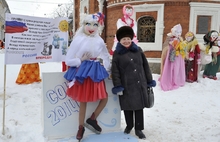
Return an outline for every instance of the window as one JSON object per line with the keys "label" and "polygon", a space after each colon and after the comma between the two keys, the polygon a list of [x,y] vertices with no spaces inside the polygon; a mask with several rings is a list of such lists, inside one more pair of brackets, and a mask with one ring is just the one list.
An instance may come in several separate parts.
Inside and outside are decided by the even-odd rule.
{"label": "window", "polygon": [[202,16],[198,15],[197,18],[197,25],[196,34],[204,34],[208,33],[209,30],[210,32],[211,28],[211,16]]}
{"label": "window", "polygon": [[145,17],[141,17],[138,21],[137,36],[137,37],[140,43],[141,42],[155,42],[155,24],[156,22],[154,18],[150,16],[143,16]]}
{"label": "window", "polygon": [[220,4],[214,3],[190,2],[190,16],[189,27],[189,31],[191,31],[196,34],[195,35],[199,43],[203,43],[204,41],[203,37],[207,32],[211,30],[215,30],[219,31],[220,12]]}

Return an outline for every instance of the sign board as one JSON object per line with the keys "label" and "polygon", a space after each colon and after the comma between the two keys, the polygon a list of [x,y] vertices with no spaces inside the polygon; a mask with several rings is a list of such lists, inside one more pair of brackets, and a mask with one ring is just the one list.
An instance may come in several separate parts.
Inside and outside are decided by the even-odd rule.
{"label": "sign board", "polygon": [[[67,81],[63,77],[65,72],[54,72],[50,73],[42,73],[42,116],[43,124],[44,136],[50,139],[57,138],[63,138],[77,135],[76,134],[78,129],[78,122],[79,102],[75,101],[68,97],[66,93],[67,85]],[[114,131],[119,131],[121,124],[121,112],[119,104],[118,96],[111,94],[111,90],[113,86],[111,80],[107,79],[105,81],[108,94],[108,102],[106,106],[103,110],[100,115],[97,119],[98,123],[102,129],[102,133]],[[87,103],[86,119],[89,118],[95,109],[99,102],[91,102]],[[84,135],[87,135],[93,133],[89,130],[87,128]]]}
{"label": "sign board", "polygon": [[21,64],[25,63],[48,62],[59,62],[65,59],[66,52],[68,45],[68,18],[60,17],[55,19],[49,18],[45,18],[29,16],[19,15],[6,13],[5,26],[5,64]]}

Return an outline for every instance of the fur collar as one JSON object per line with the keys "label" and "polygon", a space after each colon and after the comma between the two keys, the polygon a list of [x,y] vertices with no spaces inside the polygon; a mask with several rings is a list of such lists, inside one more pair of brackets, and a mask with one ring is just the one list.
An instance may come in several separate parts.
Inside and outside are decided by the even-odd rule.
{"label": "fur collar", "polygon": [[128,48],[125,47],[119,42],[118,41],[115,52],[117,52],[119,54],[124,54],[130,51],[133,52],[137,52],[138,51],[138,47],[133,41],[130,47]]}

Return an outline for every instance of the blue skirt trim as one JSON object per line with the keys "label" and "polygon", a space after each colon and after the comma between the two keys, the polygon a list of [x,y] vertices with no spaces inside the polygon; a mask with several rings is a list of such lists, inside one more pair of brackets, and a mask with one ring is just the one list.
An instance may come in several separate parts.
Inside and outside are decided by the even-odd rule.
{"label": "blue skirt trim", "polygon": [[99,64],[101,63],[96,61],[91,61],[85,60],[87,61],[83,61],[81,65],[78,68],[74,67],[70,67],[64,75],[64,78],[69,81],[70,81],[74,80],[74,77],[78,82],[82,83],[85,81],[83,80],[89,77],[94,81],[92,82],[99,82],[103,80],[109,76],[108,72],[106,70],[103,65]]}

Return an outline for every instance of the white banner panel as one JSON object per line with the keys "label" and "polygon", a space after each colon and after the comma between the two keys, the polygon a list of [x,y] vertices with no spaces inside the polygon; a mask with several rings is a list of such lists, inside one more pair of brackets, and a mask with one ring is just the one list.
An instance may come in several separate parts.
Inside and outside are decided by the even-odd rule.
{"label": "white banner panel", "polygon": [[6,13],[5,26],[5,64],[21,64],[25,63],[48,62],[57,62],[64,61],[65,56],[68,45],[68,19],[63,17],[58,18],[54,19],[46,18],[34,17],[30,16],[18,15]]}
{"label": "white banner panel", "polygon": [[[65,79],[63,78],[64,72],[54,72],[52,73],[42,73],[42,94],[42,117],[43,122],[44,136],[50,139],[57,138],[63,138],[76,135],[78,128],[78,122],[79,102],[74,101],[66,95],[67,83]],[[121,121],[121,112],[119,104],[118,96],[112,94],[111,89],[113,85],[111,80],[106,79],[105,81],[108,94],[108,102],[106,106],[100,115],[97,119],[98,122],[103,131],[102,133],[114,131],[120,131]],[[99,102],[94,102],[92,103],[88,103],[87,106],[86,119],[90,117],[92,113],[95,109]],[[90,130],[86,129],[85,136],[92,133]]]}

